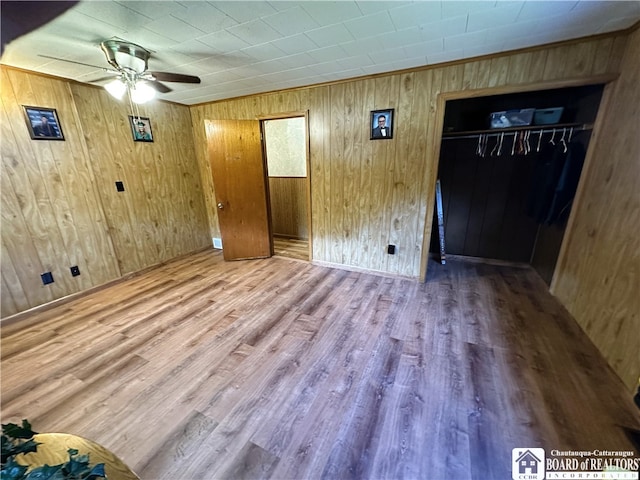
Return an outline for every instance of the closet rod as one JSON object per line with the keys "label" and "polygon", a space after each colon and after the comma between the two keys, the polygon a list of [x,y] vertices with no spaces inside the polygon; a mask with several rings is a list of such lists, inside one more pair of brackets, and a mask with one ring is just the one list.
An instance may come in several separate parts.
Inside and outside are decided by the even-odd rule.
{"label": "closet rod", "polygon": [[502,134],[516,134],[521,131],[530,131],[533,133],[544,133],[556,131],[556,133],[560,132],[563,130],[573,129],[574,133],[581,131],[592,130],[594,124],[563,124],[565,125],[547,126],[534,126],[512,127],[507,129],[476,131],[477,132],[467,134],[463,133],[445,133],[441,136],[443,140],[454,139],[463,139],[478,138],[481,136],[491,137],[492,136],[499,136]]}

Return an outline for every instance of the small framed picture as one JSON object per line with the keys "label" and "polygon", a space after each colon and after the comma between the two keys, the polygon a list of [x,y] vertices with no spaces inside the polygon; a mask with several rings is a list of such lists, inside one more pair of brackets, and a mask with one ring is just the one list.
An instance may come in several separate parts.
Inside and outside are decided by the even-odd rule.
{"label": "small framed picture", "polygon": [[59,140],[64,141],[64,136],[58,118],[56,110],[51,108],[28,106],[23,106],[26,120],[31,139],[38,140]]}
{"label": "small framed picture", "polygon": [[153,142],[153,135],[150,120],[148,117],[144,117],[132,116],[130,114],[129,118],[133,136],[134,141],[138,142]]}
{"label": "small framed picture", "polygon": [[388,109],[384,110],[377,110],[371,111],[371,140],[389,139],[393,138],[393,121],[394,109]]}

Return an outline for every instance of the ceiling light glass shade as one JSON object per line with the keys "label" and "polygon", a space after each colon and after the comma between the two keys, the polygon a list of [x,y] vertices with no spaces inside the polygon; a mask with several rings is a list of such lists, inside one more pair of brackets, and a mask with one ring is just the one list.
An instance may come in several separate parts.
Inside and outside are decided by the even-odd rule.
{"label": "ceiling light glass shade", "polygon": [[119,79],[115,79],[104,86],[105,89],[114,97],[119,100],[121,99],[126,91],[126,85],[123,81]]}
{"label": "ceiling light glass shade", "polygon": [[147,67],[145,60],[136,57],[130,54],[117,51],[115,54],[115,59],[117,63],[120,67],[126,67],[131,69],[138,73],[141,73],[145,71]]}
{"label": "ceiling light glass shade", "polygon": [[145,83],[138,82],[130,89],[131,97],[132,101],[137,104],[141,104],[147,102],[155,97],[155,90],[151,87]]}

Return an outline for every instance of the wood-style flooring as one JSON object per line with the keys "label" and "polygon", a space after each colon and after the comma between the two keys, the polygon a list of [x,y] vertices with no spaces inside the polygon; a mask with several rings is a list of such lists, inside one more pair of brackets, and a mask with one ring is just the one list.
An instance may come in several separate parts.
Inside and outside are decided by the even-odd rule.
{"label": "wood-style flooring", "polygon": [[299,239],[280,236],[274,236],[273,238],[274,250],[274,255],[303,260],[309,261],[309,241],[306,239]]}
{"label": "wood-style flooring", "polygon": [[430,264],[427,283],[329,268],[279,257],[251,261],[223,262],[220,251],[208,250],[172,262],[96,292],[26,317],[2,328],[2,423],[28,418],[36,431],[73,433],[94,440],[119,456],[143,479],[380,479],[477,480],[510,479],[512,448],[539,447],[549,450],[634,450],[623,429],[640,427],[640,416],[630,394],[562,306],[546,290],[544,282],[530,269],[451,260],[446,265]]}

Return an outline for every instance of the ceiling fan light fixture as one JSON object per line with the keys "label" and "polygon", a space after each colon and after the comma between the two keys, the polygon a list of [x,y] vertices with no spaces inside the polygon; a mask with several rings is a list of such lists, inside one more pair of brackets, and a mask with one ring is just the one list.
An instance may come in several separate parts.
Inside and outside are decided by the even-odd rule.
{"label": "ceiling fan light fixture", "polygon": [[145,103],[151,100],[155,97],[155,90],[151,87],[145,83],[141,82],[137,82],[130,88],[131,99],[134,103],[139,104]]}
{"label": "ceiling fan light fixture", "polygon": [[115,60],[120,68],[127,68],[132,70],[139,74],[143,73],[147,68],[147,62],[143,59],[131,55],[127,53],[119,52],[115,52]]}
{"label": "ceiling fan light fixture", "polygon": [[101,48],[105,54],[108,62],[115,68],[119,70],[126,69],[133,71],[139,74],[143,72],[147,69],[147,62],[150,56],[150,52],[144,48],[133,43],[113,38],[101,43]]}
{"label": "ceiling fan light fixture", "polygon": [[104,86],[105,89],[115,98],[119,100],[123,97],[127,89],[126,84],[120,79],[115,79]]}

